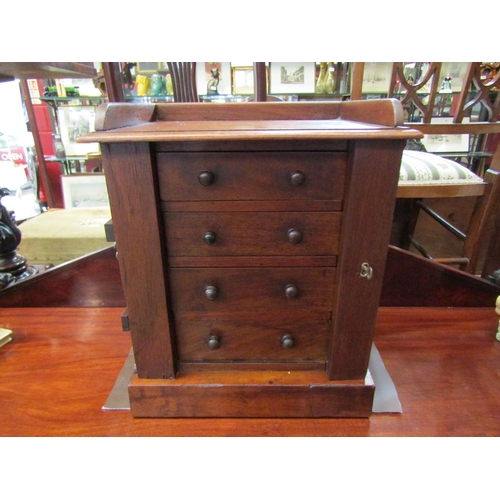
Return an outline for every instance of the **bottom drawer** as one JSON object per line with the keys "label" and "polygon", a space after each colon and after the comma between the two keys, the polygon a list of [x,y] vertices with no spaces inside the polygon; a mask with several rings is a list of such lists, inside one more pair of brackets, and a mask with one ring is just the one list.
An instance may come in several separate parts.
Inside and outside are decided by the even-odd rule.
{"label": "bottom drawer", "polygon": [[326,319],[306,319],[283,321],[265,321],[189,320],[176,320],[176,330],[178,353],[180,362],[201,361],[312,361],[326,362],[329,333],[331,329],[331,321]]}

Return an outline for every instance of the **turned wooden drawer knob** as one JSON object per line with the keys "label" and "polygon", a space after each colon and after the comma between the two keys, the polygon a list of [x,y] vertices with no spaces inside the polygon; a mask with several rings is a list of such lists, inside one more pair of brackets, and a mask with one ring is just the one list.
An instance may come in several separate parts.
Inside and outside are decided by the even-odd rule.
{"label": "turned wooden drawer knob", "polygon": [[297,244],[301,242],[302,240],[302,234],[298,229],[294,228],[288,230],[288,238],[289,242],[293,244]]}
{"label": "turned wooden drawer knob", "polygon": [[207,300],[214,300],[216,299],[218,295],[218,291],[217,287],[213,286],[206,286],[205,289],[205,296]]}
{"label": "turned wooden drawer knob", "polygon": [[284,335],[282,338],[282,344],[283,348],[292,348],[294,345],[294,339],[292,335]]}
{"label": "turned wooden drawer knob", "polygon": [[298,171],[296,171],[292,173],[290,178],[292,185],[297,186],[302,185],[305,181],[305,176],[302,172]]}
{"label": "turned wooden drawer knob", "polygon": [[204,243],[208,245],[211,245],[215,243],[216,239],[216,234],[213,232],[209,231],[205,233],[204,238]]}
{"label": "turned wooden drawer knob", "polygon": [[287,299],[291,299],[296,298],[298,294],[298,290],[296,286],[291,284],[286,286],[285,293]]}
{"label": "turned wooden drawer knob", "polygon": [[199,183],[204,186],[209,186],[213,183],[215,179],[214,174],[210,171],[206,170],[201,172],[198,177]]}
{"label": "turned wooden drawer knob", "polygon": [[208,348],[212,350],[216,350],[220,348],[221,340],[221,338],[220,337],[216,335],[211,335],[208,341]]}

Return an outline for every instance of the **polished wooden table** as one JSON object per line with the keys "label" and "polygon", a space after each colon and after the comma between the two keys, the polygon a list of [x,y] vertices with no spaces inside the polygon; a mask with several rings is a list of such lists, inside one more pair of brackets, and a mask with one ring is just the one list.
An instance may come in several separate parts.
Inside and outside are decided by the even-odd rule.
{"label": "polished wooden table", "polygon": [[377,320],[375,343],[395,384],[403,410],[403,414],[373,414],[369,419],[134,419],[127,410],[106,411],[101,410],[131,349],[130,336],[121,331],[120,317],[123,308],[4,308],[0,310],[0,326],[14,330],[14,340],[0,349],[0,435],[5,436],[500,436],[500,343],[494,339],[499,320],[493,308],[381,308]]}

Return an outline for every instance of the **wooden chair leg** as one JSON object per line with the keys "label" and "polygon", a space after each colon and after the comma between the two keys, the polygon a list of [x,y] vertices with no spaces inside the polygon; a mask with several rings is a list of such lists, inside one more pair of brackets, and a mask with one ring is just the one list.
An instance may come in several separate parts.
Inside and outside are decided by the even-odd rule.
{"label": "wooden chair leg", "polygon": [[396,201],[396,205],[394,213],[393,225],[390,244],[397,247],[405,250],[409,250],[411,243],[411,238],[413,235],[418,217],[419,207],[415,206],[415,200],[408,198],[398,198]]}
{"label": "wooden chair leg", "polygon": [[410,213],[408,221],[406,227],[406,235],[403,248],[408,250],[413,243],[414,245],[414,239],[413,239],[421,207],[420,202],[423,200],[419,199],[412,199],[410,206]]}

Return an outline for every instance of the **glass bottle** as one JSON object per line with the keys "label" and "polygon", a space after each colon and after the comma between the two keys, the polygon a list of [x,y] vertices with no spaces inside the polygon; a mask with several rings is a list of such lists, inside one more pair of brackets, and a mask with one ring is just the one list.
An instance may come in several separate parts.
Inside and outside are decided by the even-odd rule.
{"label": "glass bottle", "polygon": [[320,72],[319,76],[317,80],[316,89],[316,93],[326,93],[326,85],[328,76],[327,69],[327,63],[325,62],[320,62]]}
{"label": "glass bottle", "polygon": [[333,94],[335,90],[336,84],[335,65],[333,62],[329,62],[328,65],[328,76],[326,86],[326,93],[331,94]]}
{"label": "glass bottle", "polygon": [[63,143],[61,139],[61,135],[59,134],[53,134],[54,142],[54,150],[56,158],[65,158],[66,156],[65,149]]}

